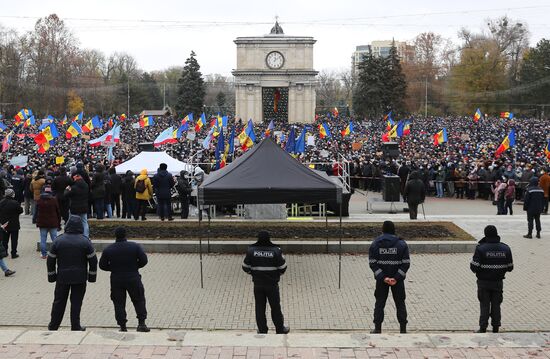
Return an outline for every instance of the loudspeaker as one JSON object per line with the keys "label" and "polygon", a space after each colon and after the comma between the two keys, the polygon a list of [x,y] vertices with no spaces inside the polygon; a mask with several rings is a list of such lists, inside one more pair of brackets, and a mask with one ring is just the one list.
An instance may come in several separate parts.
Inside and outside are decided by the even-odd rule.
{"label": "loudspeaker", "polygon": [[386,202],[400,202],[400,177],[396,176],[383,176],[382,181],[382,188],[383,200]]}
{"label": "loudspeaker", "polygon": [[141,152],[145,151],[146,152],[151,152],[155,151],[154,144],[153,142],[144,142],[138,144],[138,150]]}
{"label": "loudspeaker", "polygon": [[386,157],[392,157],[394,158],[399,157],[400,153],[398,143],[396,142],[387,142],[382,144],[383,155]]}

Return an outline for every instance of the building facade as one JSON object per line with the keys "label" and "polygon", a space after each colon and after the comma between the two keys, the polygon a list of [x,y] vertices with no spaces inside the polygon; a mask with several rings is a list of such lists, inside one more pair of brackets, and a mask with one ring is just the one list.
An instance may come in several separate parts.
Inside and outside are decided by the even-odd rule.
{"label": "building facade", "polygon": [[299,36],[286,36],[277,22],[268,35],[255,37],[239,37],[234,41],[237,46],[237,68],[232,72],[235,80],[235,116],[246,122],[249,118],[256,122],[268,121],[298,123],[310,123],[314,121],[315,113],[316,96],[315,91],[317,71],[313,69],[313,46],[316,41],[313,37]]}
{"label": "building facade", "polygon": [[356,46],[356,51],[353,52],[352,57],[352,73],[353,75],[357,74],[359,64],[363,61],[364,58],[372,52],[374,57],[387,57],[393,44],[395,44],[398,55],[403,63],[411,62],[414,61],[415,53],[415,47],[404,42],[389,40],[385,40],[383,41],[372,41],[370,45],[364,45]]}

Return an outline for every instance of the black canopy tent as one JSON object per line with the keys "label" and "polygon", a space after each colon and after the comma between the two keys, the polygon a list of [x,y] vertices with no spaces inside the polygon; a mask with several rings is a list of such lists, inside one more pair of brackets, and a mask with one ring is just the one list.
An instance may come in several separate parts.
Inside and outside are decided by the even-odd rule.
{"label": "black canopy tent", "polygon": [[[205,205],[297,203],[336,203],[340,205],[339,286],[340,288],[342,225],[342,187],[325,178],[296,160],[286,152],[270,138],[266,138],[232,163],[221,169],[210,174],[198,188],[198,204]],[[202,261],[202,240],[200,239],[199,247],[201,271],[201,288],[203,284]],[[201,221],[201,216],[199,216],[199,226]]]}

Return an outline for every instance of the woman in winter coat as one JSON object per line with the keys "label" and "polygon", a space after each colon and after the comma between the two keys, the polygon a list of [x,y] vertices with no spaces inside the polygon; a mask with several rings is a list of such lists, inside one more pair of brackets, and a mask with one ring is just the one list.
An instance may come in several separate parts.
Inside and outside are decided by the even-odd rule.
{"label": "woman in winter coat", "polygon": [[153,189],[151,181],[148,176],[146,169],[143,169],[140,174],[136,179],[134,184],[134,188],[136,191],[136,195],[137,206],[134,218],[136,221],[140,215],[142,220],[146,220],[146,213],[148,202],[153,196]]}
{"label": "woman in winter coat", "polygon": [[37,217],[37,226],[40,230],[40,244],[41,258],[46,260],[47,256],[46,242],[49,233],[52,243],[57,236],[57,231],[60,230],[61,214],[58,202],[55,196],[53,196],[51,187],[45,185],[44,190],[36,204],[38,210]]}
{"label": "woman in winter coat", "polygon": [[505,181],[497,180],[494,187],[493,191],[494,195],[494,198],[497,204],[497,215],[504,215],[506,214],[505,205],[505,191],[507,186]]}
{"label": "woman in winter coat", "polygon": [[509,215],[513,215],[513,204],[516,194],[516,187],[515,182],[513,179],[509,179],[507,185],[505,192],[505,201],[504,214],[506,215],[509,210]]}

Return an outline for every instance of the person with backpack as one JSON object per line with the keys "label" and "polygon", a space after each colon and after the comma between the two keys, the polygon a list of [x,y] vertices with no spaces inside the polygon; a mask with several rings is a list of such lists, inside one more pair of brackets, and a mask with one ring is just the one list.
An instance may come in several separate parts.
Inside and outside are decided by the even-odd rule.
{"label": "person with backpack", "polygon": [[38,211],[37,216],[36,224],[40,232],[40,243],[41,259],[47,259],[47,237],[49,233],[52,243],[56,238],[59,230],[61,230],[61,213],[58,202],[55,196],[53,196],[52,189],[50,186],[44,186],[44,190],[37,202],[36,207]]}
{"label": "person with backpack", "polygon": [[188,171],[182,170],[179,177],[178,176],[176,188],[180,199],[181,211],[181,219],[187,219],[189,214],[189,199],[192,189],[186,176]]}
{"label": "person with backpack", "polygon": [[149,179],[147,169],[142,169],[139,176],[138,176],[135,181],[134,187],[136,191],[136,199],[137,203],[134,218],[136,221],[141,215],[141,220],[144,221],[146,220],[146,213],[149,201],[152,197],[153,191],[151,180]]}

